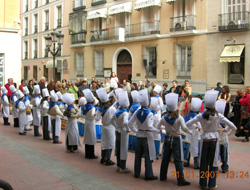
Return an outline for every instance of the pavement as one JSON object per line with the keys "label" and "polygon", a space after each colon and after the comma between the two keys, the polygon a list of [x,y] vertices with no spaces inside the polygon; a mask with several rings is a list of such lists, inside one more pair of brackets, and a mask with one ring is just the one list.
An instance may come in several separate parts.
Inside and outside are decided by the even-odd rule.
{"label": "pavement", "polygon": [[[190,186],[181,187],[177,186],[174,163],[170,162],[167,181],[144,181],[144,162],[142,162],[142,169],[140,178],[137,179],[133,177],[134,157],[134,153],[128,152],[127,167],[133,172],[125,174],[118,173],[115,166],[107,166],[99,164],[101,159],[89,160],[84,158],[84,148],[80,148],[80,153],[66,153],[65,145],[65,134],[63,130],[59,139],[64,142],[63,144],[54,144],[50,141],[42,140],[42,137],[33,137],[33,131],[28,131],[26,136],[18,135],[18,128],[13,127],[12,119],[10,117],[11,126],[3,126],[2,118],[0,121],[0,179],[4,180],[10,183],[15,190],[46,190],[50,189],[57,190],[106,189],[110,190],[117,189],[143,189],[147,190],[158,189],[181,189],[190,190],[199,189],[199,170],[192,169],[193,161],[191,161],[191,166],[183,169],[187,181],[191,182]],[[220,173],[217,179],[217,189],[235,190],[233,189],[250,190],[250,142],[246,143],[241,142],[242,138],[231,136],[229,137],[230,147],[229,175]],[[154,175],[159,177],[161,160],[154,160],[153,167]],[[101,152],[101,144],[97,143],[95,147],[95,153],[100,159]],[[113,152],[111,160],[116,161]],[[83,142],[82,136],[80,141]]]}

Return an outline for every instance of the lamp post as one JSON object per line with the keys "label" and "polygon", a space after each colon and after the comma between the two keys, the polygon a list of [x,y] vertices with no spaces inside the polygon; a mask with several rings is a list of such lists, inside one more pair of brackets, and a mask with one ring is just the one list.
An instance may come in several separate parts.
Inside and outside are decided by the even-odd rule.
{"label": "lamp post", "polygon": [[[45,37],[46,43],[46,47],[53,57],[53,77],[54,81],[56,80],[55,75],[55,60],[56,56],[61,49],[61,45],[63,44],[64,34],[61,33],[61,31],[57,32],[56,33],[55,28],[51,33],[46,36]],[[53,42],[53,52],[50,48],[52,44]],[[56,49],[56,44],[58,45]]]}

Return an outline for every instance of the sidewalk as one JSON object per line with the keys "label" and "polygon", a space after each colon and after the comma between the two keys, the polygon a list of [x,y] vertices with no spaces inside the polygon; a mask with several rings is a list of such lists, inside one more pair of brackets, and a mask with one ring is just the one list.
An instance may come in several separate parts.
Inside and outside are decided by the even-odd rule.
{"label": "sidewalk", "polygon": [[[67,190],[90,189],[179,189],[191,190],[195,189],[199,189],[199,171],[191,168],[184,168],[184,172],[187,181],[191,182],[191,186],[183,187],[177,186],[177,182],[174,174],[175,170],[174,163],[169,164],[168,180],[164,182],[158,181],[144,181],[144,164],[143,164],[140,179],[133,178],[134,153],[128,153],[127,167],[133,172],[126,174],[121,174],[116,171],[116,166],[105,166],[100,164],[100,159],[90,160],[84,158],[84,148],[80,149],[80,153],[66,153],[64,143],[60,145],[51,143],[53,141],[45,141],[40,137],[33,137],[33,131],[28,132],[26,136],[22,136],[18,135],[18,128],[13,128],[13,124],[10,126],[3,126],[0,119],[0,178],[7,181],[17,190],[41,190],[54,189]],[[247,172],[250,176],[250,143],[243,143],[237,137],[230,137],[230,171],[234,172],[234,177],[231,173],[231,178],[225,174],[220,173],[217,179],[218,189],[238,189],[245,190],[249,189],[250,183],[250,177],[240,178],[240,175]],[[161,160],[157,160],[153,162],[154,174],[159,177]],[[95,150],[96,155],[100,158],[101,150],[101,144],[97,143]],[[65,134],[63,130],[60,139],[65,143]],[[116,160],[112,152],[112,161]],[[83,137],[80,141],[83,142]]]}

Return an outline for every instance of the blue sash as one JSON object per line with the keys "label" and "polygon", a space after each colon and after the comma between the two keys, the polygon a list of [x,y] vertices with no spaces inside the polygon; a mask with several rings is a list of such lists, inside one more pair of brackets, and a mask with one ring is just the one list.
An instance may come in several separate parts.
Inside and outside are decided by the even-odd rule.
{"label": "blue sash", "polygon": [[168,114],[167,114],[163,116],[165,117],[164,118],[167,123],[171,125],[173,125],[176,120],[176,118],[174,119],[168,117]]}
{"label": "blue sash", "polygon": [[124,107],[119,107],[119,108],[115,113],[117,119],[122,113],[127,112],[128,112],[126,108]]}
{"label": "blue sash", "polygon": [[88,104],[85,104],[82,110],[81,110],[83,115],[86,115],[88,111],[92,109],[93,108],[95,107],[91,104],[87,103]]}
{"label": "blue sash", "polygon": [[28,101],[29,99],[30,101],[30,97],[29,96],[25,96],[24,102]]}
{"label": "blue sash", "polygon": [[67,107],[67,111],[71,111],[69,110],[74,109],[74,106],[70,105]]}
{"label": "blue sash", "polygon": [[136,102],[134,102],[130,108],[130,110],[129,111],[133,114],[140,106],[140,104]]}
{"label": "blue sash", "polygon": [[97,107],[95,108],[103,113],[103,115],[107,112],[109,108],[105,109],[102,107]]}
{"label": "blue sash", "polygon": [[65,105],[62,101],[58,101],[58,104],[59,106],[62,105],[65,107]]}
{"label": "blue sash", "polygon": [[157,111],[153,110],[150,111],[154,114],[152,115],[156,115],[157,113]]}
{"label": "blue sash", "polygon": [[15,103],[16,110],[17,108],[18,110],[18,104],[21,102],[25,102],[21,100],[17,100]]}
{"label": "blue sash", "polygon": [[142,124],[146,119],[147,117],[151,112],[150,108],[146,107],[142,107],[142,108],[138,110],[136,114],[137,114],[138,121],[139,120]]}
{"label": "blue sash", "polygon": [[184,118],[185,122],[187,122],[191,119],[197,116],[198,114],[194,112],[191,112],[187,114]]}
{"label": "blue sash", "polygon": [[53,102],[51,101],[49,105],[49,110],[55,106],[59,104],[57,102]]}
{"label": "blue sash", "polygon": [[219,124],[224,128],[225,128],[226,124],[222,123]]}
{"label": "blue sash", "polygon": [[4,93],[1,97],[3,101],[4,100],[4,96],[8,96],[5,94]]}
{"label": "blue sash", "polygon": [[39,97],[36,93],[34,97],[35,98],[39,98]]}
{"label": "blue sash", "polygon": [[158,98],[160,97],[158,93],[155,97]]}
{"label": "blue sash", "polygon": [[14,96],[17,96],[14,94],[11,95],[11,100],[13,100]]}

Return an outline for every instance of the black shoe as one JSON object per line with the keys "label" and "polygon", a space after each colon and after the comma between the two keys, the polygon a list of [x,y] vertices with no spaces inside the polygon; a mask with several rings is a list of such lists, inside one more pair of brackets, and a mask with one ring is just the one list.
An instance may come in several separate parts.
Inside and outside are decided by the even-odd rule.
{"label": "black shoe", "polygon": [[100,161],[101,164],[105,164],[106,160],[107,159],[102,158]]}
{"label": "black shoe", "polygon": [[247,138],[242,141],[243,142],[249,142],[249,139]]}
{"label": "black shoe", "polygon": [[9,123],[4,123],[4,125],[9,126],[11,124]]}
{"label": "black shoe", "polygon": [[40,133],[38,135],[34,135],[35,137],[42,136]]}
{"label": "black shoe", "polygon": [[32,131],[32,129],[25,129],[25,131]]}
{"label": "black shoe", "polygon": [[229,171],[223,170],[222,169],[222,173],[225,173]]}
{"label": "black shoe", "polygon": [[194,166],[195,171],[196,169],[200,169],[200,167],[196,166]]}
{"label": "black shoe", "polygon": [[135,178],[139,178],[139,176],[136,176],[134,175]]}
{"label": "black shoe", "polygon": [[105,164],[106,166],[115,165],[115,163],[113,161],[109,160],[108,161],[107,160]]}
{"label": "black shoe", "polygon": [[159,178],[157,176],[153,176],[151,177],[147,177],[143,178],[147,181],[150,180],[157,180]]}
{"label": "black shoe", "polygon": [[178,186],[186,186],[190,185],[190,182],[184,181],[186,182],[180,183],[179,182]]}
{"label": "black shoe", "polygon": [[160,178],[160,181],[166,181],[168,179],[166,178]]}
{"label": "black shoe", "polygon": [[91,157],[87,157],[87,159],[98,159],[98,156],[93,156]]}
{"label": "black shoe", "polygon": [[26,135],[26,133],[24,132],[19,132],[19,135]]}
{"label": "black shoe", "polygon": [[186,167],[190,166],[190,164],[186,162],[184,162],[184,167]]}

